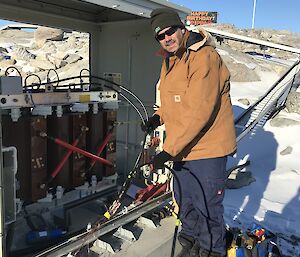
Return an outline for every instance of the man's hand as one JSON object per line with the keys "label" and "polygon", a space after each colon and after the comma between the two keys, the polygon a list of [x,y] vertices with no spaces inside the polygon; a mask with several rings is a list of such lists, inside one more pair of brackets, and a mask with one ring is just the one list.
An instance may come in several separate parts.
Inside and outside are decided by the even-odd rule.
{"label": "man's hand", "polygon": [[158,154],[154,156],[154,158],[151,163],[153,167],[153,169],[160,169],[164,167],[164,163],[167,161],[171,160],[172,156],[166,152],[164,151],[163,151]]}
{"label": "man's hand", "polygon": [[148,121],[144,120],[145,124],[143,123],[141,124],[141,128],[143,132],[151,133],[152,132],[160,125],[160,116],[156,114],[151,117],[150,117]]}

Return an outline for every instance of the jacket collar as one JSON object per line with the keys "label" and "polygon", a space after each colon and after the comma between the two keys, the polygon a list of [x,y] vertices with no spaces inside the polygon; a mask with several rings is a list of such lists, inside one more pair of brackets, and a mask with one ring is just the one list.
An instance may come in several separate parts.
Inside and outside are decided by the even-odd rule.
{"label": "jacket collar", "polygon": [[206,46],[211,46],[215,48],[215,46],[216,46],[212,37],[208,32],[201,28],[196,29],[198,30],[192,31],[190,32],[190,36],[187,42],[187,48],[188,50],[197,51],[202,47],[205,45]]}
{"label": "jacket collar", "polygon": [[182,45],[175,54],[167,52],[162,48],[159,50],[157,54],[161,56],[166,59],[166,58],[170,58],[172,56],[176,56],[179,58],[181,58],[185,52],[189,52],[190,50],[194,51],[198,51],[202,46],[207,45],[214,47],[215,47],[215,44],[212,37],[208,32],[201,28],[196,29],[198,30],[193,31],[189,31],[187,30],[184,36],[183,43]]}

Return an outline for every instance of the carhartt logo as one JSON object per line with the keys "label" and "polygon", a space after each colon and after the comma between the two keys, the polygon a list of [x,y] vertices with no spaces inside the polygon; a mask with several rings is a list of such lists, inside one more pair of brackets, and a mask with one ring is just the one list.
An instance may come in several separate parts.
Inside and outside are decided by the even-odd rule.
{"label": "carhartt logo", "polygon": [[181,98],[180,95],[175,95],[174,97],[174,101],[177,102],[181,102]]}

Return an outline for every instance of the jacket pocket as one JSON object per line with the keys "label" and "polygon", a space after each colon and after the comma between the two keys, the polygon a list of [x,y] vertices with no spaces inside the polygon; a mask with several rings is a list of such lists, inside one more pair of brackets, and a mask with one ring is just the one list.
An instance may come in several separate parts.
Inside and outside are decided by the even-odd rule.
{"label": "jacket pocket", "polygon": [[168,90],[167,93],[168,101],[171,106],[174,104],[177,104],[182,102],[183,100],[183,98],[186,92],[185,90]]}

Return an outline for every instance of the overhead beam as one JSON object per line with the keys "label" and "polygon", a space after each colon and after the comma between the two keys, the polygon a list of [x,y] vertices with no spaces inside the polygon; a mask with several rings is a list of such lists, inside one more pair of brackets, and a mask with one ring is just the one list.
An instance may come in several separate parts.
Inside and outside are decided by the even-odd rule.
{"label": "overhead beam", "polygon": [[0,1],[0,18],[14,21],[40,25],[59,28],[70,29],[80,31],[89,32],[98,30],[96,23],[91,21],[81,20],[77,18],[68,17],[62,14],[57,14],[48,12],[42,8],[38,10],[31,9],[29,6],[21,6],[13,3],[13,0],[11,5],[5,1]]}
{"label": "overhead beam", "polygon": [[85,2],[88,2],[96,5],[100,5],[105,7],[124,12],[147,18],[149,18],[152,11],[153,10],[157,8],[164,7],[168,7],[173,9],[178,12],[179,15],[181,19],[185,19],[187,15],[191,12],[191,9],[163,0],[99,0],[85,0]]}

